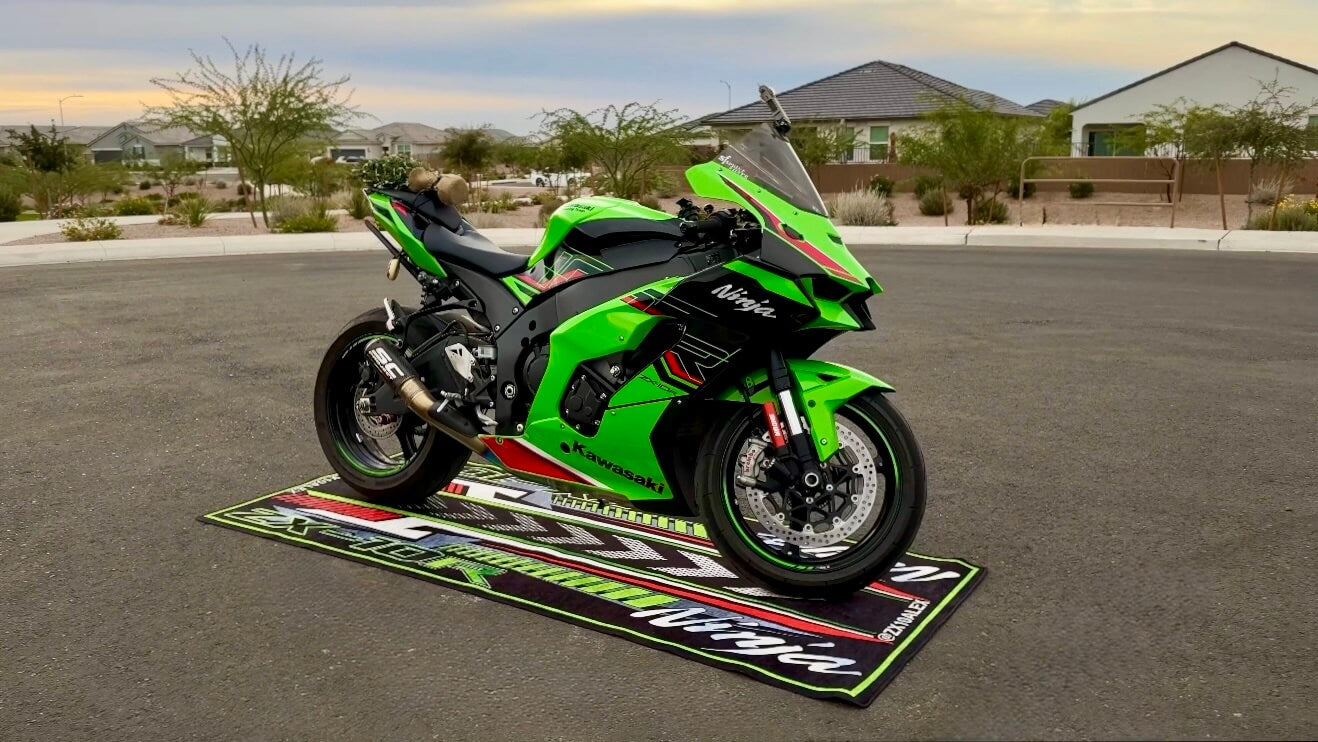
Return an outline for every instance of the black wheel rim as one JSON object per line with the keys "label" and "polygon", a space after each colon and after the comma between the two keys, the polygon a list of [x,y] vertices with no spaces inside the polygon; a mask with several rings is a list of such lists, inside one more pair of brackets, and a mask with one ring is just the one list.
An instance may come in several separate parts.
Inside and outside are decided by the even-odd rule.
{"label": "black wheel rim", "polygon": [[[790,542],[795,536],[783,537],[784,523],[772,524],[763,518],[764,510],[747,506],[753,502],[747,494],[748,487],[738,484],[736,479],[750,437],[758,437],[767,440],[766,428],[758,419],[752,420],[733,443],[724,462],[724,499],[731,522],[743,542],[753,551],[771,563],[796,571],[817,571],[841,569],[869,557],[873,551],[889,540],[897,524],[901,505],[901,471],[891,444],[888,440],[883,427],[855,408],[848,406],[839,410],[837,416],[840,445],[846,428],[865,445],[874,466],[874,502],[859,524],[844,537],[826,545],[810,545]],[[842,451],[847,450],[848,445],[843,446],[824,466],[836,468]],[[847,488],[843,494],[849,498],[855,491]]]}
{"label": "black wheel rim", "polygon": [[[358,401],[363,395],[376,391],[384,382],[364,355],[364,344],[377,337],[394,342],[393,336],[380,334],[359,337],[341,353],[329,375],[326,389],[329,427],[339,454],[346,463],[366,476],[389,477],[402,472],[415,460],[434,431],[411,411],[396,417],[359,414]],[[382,431],[390,428],[394,431],[385,438],[378,437]]]}

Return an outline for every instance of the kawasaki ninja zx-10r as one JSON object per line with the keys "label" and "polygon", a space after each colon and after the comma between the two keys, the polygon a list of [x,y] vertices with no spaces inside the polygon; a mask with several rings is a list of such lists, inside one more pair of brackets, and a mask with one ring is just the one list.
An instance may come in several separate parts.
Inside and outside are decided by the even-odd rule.
{"label": "kawasaki ninja zx-10r", "polygon": [[926,493],[922,454],[907,423],[886,397],[893,389],[867,373],[809,357],[840,332],[874,329],[865,301],[881,289],[838,237],[820,196],[786,138],[791,125],[769,88],[760,89],[775,117],[686,174],[696,195],[741,205],[721,212],[684,202],[678,218],[625,200],[597,196],[575,199],[552,213],[540,246],[528,257],[503,252],[483,237],[434,191],[369,189],[374,217],[399,247],[370,225],[391,253],[390,278],[404,266],[423,288],[420,308],[404,308],[392,301],[351,321],[328,349],[315,384],[315,419],[322,448],[340,477],[372,502],[421,502],[457,475],[472,452],[510,471],[654,512],[701,517],[718,548],[740,572],[784,596],[845,597],[882,575],[912,542],[921,521]]}

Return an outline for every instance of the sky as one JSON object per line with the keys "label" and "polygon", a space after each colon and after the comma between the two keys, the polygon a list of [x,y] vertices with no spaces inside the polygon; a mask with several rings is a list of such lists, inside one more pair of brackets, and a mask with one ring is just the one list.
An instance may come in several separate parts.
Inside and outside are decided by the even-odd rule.
{"label": "sky", "polygon": [[520,134],[538,129],[537,113],[560,106],[584,110],[636,100],[698,116],[727,108],[729,85],[733,106],[753,101],[761,81],[782,91],[875,59],[896,62],[1025,104],[1044,98],[1085,100],[1232,40],[1318,67],[1318,0],[911,0],[397,0],[375,3],[358,0],[0,0],[0,124],[58,121],[58,100],[63,97],[66,124],[108,125],[139,116],[144,105],[164,102],[149,80],[178,73],[191,65],[190,53],[227,56],[226,37],[239,47],[257,42],[273,52],[322,59],[327,76],[350,75],[354,102],[371,117],[361,119],[363,128],[394,121],[417,121],[442,128],[488,124]]}

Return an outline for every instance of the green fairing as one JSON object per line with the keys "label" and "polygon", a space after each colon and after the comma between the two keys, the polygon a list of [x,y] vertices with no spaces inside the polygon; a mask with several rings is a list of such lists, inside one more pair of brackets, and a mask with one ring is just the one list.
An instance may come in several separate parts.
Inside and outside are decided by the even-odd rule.
{"label": "green fairing", "polygon": [[554,211],[548,220],[541,243],[528,260],[528,266],[533,266],[547,258],[560,244],[571,229],[580,223],[604,219],[644,219],[654,221],[670,221],[674,219],[672,215],[646,207],[631,201],[606,196],[591,196],[576,199],[564,204]]}
{"label": "green fairing", "polygon": [[853,281],[837,278],[845,285],[856,290],[860,287],[876,290],[877,284],[863,266],[844,246],[834,226],[827,217],[800,209],[736,172],[722,166],[717,162],[708,162],[688,168],[686,176],[695,194],[705,197],[739,204],[756,217],[768,236],[777,234],[774,227],[754,205],[726,183],[724,179],[730,181],[750,195],[777,218],[791,226],[809,244],[832,260],[842,269],[857,280]]}
{"label": "green fairing", "polygon": [[[601,482],[605,488],[633,500],[672,499],[672,486],[665,480],[653,446],[639,443],[646,440],[674,395],[647,395],[645,380],[638,377],[620,389],[604,415],[595,436],[580,433],[561,419],[559,405],[580,362],[636,348],[663,318],[639,311],[619,299],[612,299],[567,320],[550,334],[550,356],[552,360],[532,402],[524,435],[533,445],[569,466]],[[666,292],[683,279],[676,277],[656,282],[640,289]],[[632,473],[631,477],[601,463],[606,461]]]}
{"label": "green fairing", "polygon": [[[858,370],[828,362],[806,359],[788,359],[787,364],[799,390],[803,410],[810,428],[811,436],[821,460],[828,460],[838,449],[835,414],[848,400],[867,390],[876,389],[882,392],[893,392],[893,388],[877,378]],[[734,386],[721,393],[718,398],[723,400],[762,403],[773,399],[767,384],[767,371],[759,370],[744,378],[746,388],[756,390],[748,400],[740,387]]]}
{"label": "green fairing", "polygon": [[367,197],[371,203],[377,222],[393,236],[407,256],[421,269],[437,277],[443,278],[448,275],[423,244],[401,220],[400,216],[393,209],[388,196],[378,193],[372,193]]}

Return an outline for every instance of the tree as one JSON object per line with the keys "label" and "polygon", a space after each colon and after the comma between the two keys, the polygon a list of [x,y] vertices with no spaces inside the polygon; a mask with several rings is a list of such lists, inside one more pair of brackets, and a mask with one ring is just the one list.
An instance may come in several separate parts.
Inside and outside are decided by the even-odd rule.
{"label": "tree", "polygon": [[1234,156],[1239,150],[1238,140],[1237,121],[1234,116],[1219,107],[1194,106],[1186,110],[1184,133],[1184,149],[1188,157],[1212,163],[1217,180],[1222,229],[1228,229],[1222,171],[1224,161]]}
{"label": "tree", "polygon": [[1072,143],[1073,119],[1072,114],[1076,106],[1076,102],[1072,100],[1058,105],[1049,111],[1044,118],[1040,135],[1040,139],[1044,147],[1058,155],[1072,155]]}
{"label": "tree", "polygon": [[790,137],[791,143],[803,165],[818,179],[819,169],[822,165],[840,161],[856,147],[856,133],[852,127],[836,126],[802,126],[793,128]]}
{"label": "tree", "polygon": [[360,114],[350,102],[352,92],[343,90],[350,77],[325,80],[321,60],[313,58],[299,64],[291,53],[272,60],[263,47],[254,44],[241,53],[226,38],[232,57],[233,71],[224,70],[210,57],[191,52],[194,67],[172,78],[154,78],[151,82],[168,94],[170,105],[147,107],[147,120],[154,125],[184,127],[200,134],[219,135],[227,140],[241,182],[250,179],[255,189],[264,223],[269,226],[266,190],[279,163],[308,140],[345,125]]}
{"label": "tree", "polygon": [[170,152],[162,157],[159,166],[154,169],[166,197],[166,203],[172,202],[178,188],[184,180],[197,174],[204,168],[203,163],[186,158],[182,153]]}
{"label": "tree", "polygon": [[471,181],[479,182],[481,175],[495,160],[495,144],[488,131],[488,125],[476,128],[466,129],[447,129],[449,135],[442,145],[439,154],[448,169],[458,172]]}
{"label": "tree", "polygon": [[47,134],[32,126],[28,132],[8,131],[20,162],[8,170],[4,179],[8,181],[7,190],[31,196],[38,211],[47,217],[58,214],[65,209],[102,190],[107,179],[100,169],[87,161],[81,148],[68,142],[53,126]]}
{"label": "tree", "polygon": [[680,124],[684,119],[674,110],[659,109],[656,104],[632,102],[620,107],[613,105],[585,113],[565,108],[541,114],[545,137],[559,149],[561,166],[569,168],[579,168],[591,163],[600,167],[600,188],[623,198],[635,198],[647,192],[653,172],[657,166],[687,161],[691,132]]}
{"label": "tree", "polygon": [[[1250,159],[1249,174],[1249,186],[1254,187],[1256,170],[1261,165],[1272,166],[1276,174],[1278,191],[1269,222],[1269,228],[1274,227],[1278,204],[1296,170],[1311,152],[1310,132],[1305,128],[1308,112],[1318,105],[1318,101],[1300,101],[1295,98],[1296,89],[1282,85],[1276,79],[1261,84],[1259,92],[1252,101],[1234,110],[1232,114],[1240,152]],[[1252,218],[1252,200],[1248,200],[1248,218]]]}
{"label": "tree", "polygon": [[[1137,125],[1118,131],[1114,137],[1114,144],[1117,151],[1130,151],[1161,158],[1155,162],[1167,181],[1177,173],[1177,164],[1186,161],[1185,134],[1187,116],[1193,107],[1183,98],[1178,98],[1170,104],[1159,104],[1141,116]],[[1169,204],[1173,197],[1174,185],[1167,185],[1166,196]]]}
{"label": "tree", "polygon": [[925,116],[931,126],[903,136],[898,151],[900,161],[907,164],[932,168],[941,172],[944,192],[949,188],[956,189],[967,202],[967,224],[973,224],[981,204],[998,197],[1013,178],[1017,177],[1024,158],[1041,152],[1040,125],[1022,117],[1007,116],[973,106],[965,101],[957,101],[940,107]]}

